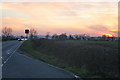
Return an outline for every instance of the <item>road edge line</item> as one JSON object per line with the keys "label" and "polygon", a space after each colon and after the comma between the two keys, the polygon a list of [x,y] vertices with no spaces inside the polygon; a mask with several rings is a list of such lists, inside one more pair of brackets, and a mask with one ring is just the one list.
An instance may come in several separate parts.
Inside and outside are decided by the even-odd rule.
{"label": "road edge line", "polygon": [[23,42],[21,44],[17,46],[17,48],[13,51],[15,52],[11,52],[13,53],[5,60],[1,66],[3,67],[5,63],[6,65],[7,62],[17,50],[22,44]]}
{"label": "road edge line", "polygon": [[[27,55],[26,54],[25,56],[24,51],[20,51],[22,50],[19,51],[24,54],[21,54],[19,53],[21,55],[27,58],[31,58],[41,62],[48,65],[49,66],[60,70],[67,73],[68,74],[74,78],[78,80],[83,80],[83,79],[71,72],[62,68],[55,66],[51,64],[49,64],[37,59],[29,56]],[[27,53],[27,54],[28,54],[29,53]],[[26,53],[26,52],[25,52],[25,53]]]}

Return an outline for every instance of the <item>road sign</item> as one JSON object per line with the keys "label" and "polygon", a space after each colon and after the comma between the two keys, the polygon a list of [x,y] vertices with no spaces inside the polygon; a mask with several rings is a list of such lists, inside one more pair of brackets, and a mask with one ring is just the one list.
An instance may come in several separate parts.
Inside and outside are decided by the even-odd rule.
{"label": "road sign", "polygon": [[29,29],[26,29],[25,32],[27,34],[29,34]]}

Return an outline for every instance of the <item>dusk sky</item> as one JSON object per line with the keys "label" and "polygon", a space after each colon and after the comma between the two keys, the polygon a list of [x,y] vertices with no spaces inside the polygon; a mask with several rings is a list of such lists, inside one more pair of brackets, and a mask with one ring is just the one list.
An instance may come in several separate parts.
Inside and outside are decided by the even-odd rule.
{"label": "dusk sky", "polygon": [[24,29],[27,28],[33,28],[37,31],[38,35],[44,35],[48,32],[50,32],[51,35],[56,33],[58,34],[62,33],[73,34],[81,34],[85,33],[90,35],[91,36],[100,36],[103,34],[109,34],[117,36],[118,26],[118,7],[117,2],[4,2],[6,3],[2,3],[2,27],[6,27],[4,26],[11,27],[13,30],[13,35],[24,35]]}

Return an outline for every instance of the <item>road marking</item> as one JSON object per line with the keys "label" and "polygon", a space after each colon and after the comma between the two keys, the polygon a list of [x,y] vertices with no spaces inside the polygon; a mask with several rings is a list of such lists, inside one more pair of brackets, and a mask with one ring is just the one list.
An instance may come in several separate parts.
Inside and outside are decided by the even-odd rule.
{"label": "road marking", "polygon": [[4,64],[1,64],[1,68],[3,65]]}
{"label": "road marking", "polygon": [[3,67],[6,62],[7,64],[7,62],[17,50],[22,44],[23,42],[18,46],[16,48],[11,54],[4,62],[2,65]]}
{"label": "road marking", "polygon": [[75,75],[73,76],[76,78],[82,80],[79,76]]}
{"label": "road marking", "polygon": [[3,62],[5,63],[3,64],[5,64],[7,60]]}
{"label": "road marking", "polygon": [[17,45],[15,45],[13,46],[8,50],[7,49],[7,54],[9,54],[13,52],[9,52],[16,47],[13,47]]}
{"label": "road marking", "polygon": [[[79,79],[77,80],[83,80],[81,79],[80,78],[80,77],[70,72],[58,67],[52,66],[54,65],[48,64],[46,63],[41,61],[42,63],[47,64],[47,65],[57,69],[62,70],[68,73],[75,78]],[[7,63],[7,62],[17,50],[22,44],[22,43],[16,47],[15,52],[14,50],[12,54],[11,52],[11,54],[6,60],[5,62],[4,60],[4,64],[1,65],[1,67],[4,66],[5,63]],[[18,54],[21,55],[27,58],[32,59],[32,58],[22,54]],[[38,59],[37,61],[39,61]]]}
{"label": "road marking", "polygon": [[63,69],[50,64],[44,62],[34,58],[32,58],[23,54],[19,54],[18,52],[18,55],[20,55],[24,57],[29,59],[33,59],[39,61],[44,64],[46,64],[51,67],[56,68],[56,69],[64,71],[68,74],[72,76],[78,80],[82,80],[80,77],[74,74],[73,73]]}

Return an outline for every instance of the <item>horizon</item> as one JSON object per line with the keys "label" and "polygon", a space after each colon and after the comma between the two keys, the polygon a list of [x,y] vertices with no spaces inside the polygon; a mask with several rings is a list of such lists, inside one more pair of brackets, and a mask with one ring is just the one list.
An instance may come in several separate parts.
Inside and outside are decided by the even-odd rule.
{"label": "horizon", "polygon": [[[22,37],[20,36],[26,37],[26,35],[12,35],[16,37]],[[45,37],[47,35],[36,35],[34,36],[41,37]],[[102,37],[102,35],[100,36],[88,36],[91,37]],[[74,34],[70,36],[75,36],[80,34],[75,34],[77,35]],[[113,36],[115,39],[116,37],[120,38],[119,36]],[[106,37],[110,37],[112,36],[107,36],[106,34]],[[59,36],[61,34],[56,34]],[[54,35],[49,35],[51,37]],[[69,33],[67,36],[69,37]],[[29,34],[29,36],[30,36],[30,35]]]}

